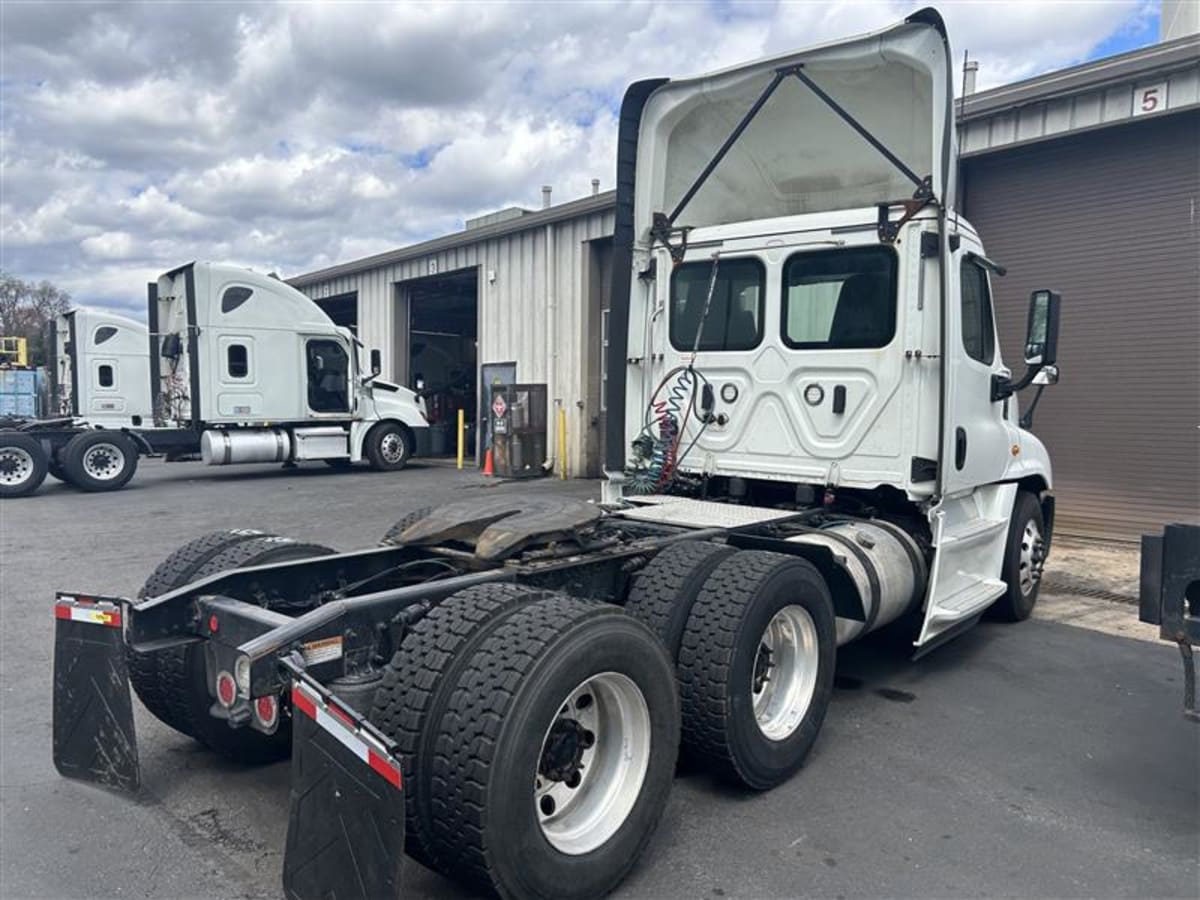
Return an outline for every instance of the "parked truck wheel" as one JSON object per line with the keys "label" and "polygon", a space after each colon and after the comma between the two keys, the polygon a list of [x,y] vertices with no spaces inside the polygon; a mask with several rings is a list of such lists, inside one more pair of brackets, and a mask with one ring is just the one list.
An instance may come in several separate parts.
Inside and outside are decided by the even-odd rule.
{"label": "parked truck wheel", "polygon": [[96,430],[80,432],[68,442],[62,452],[62,468],[70,483],[84,491],[97,492],[117,490],[124,486],[136,472],[138,461],[138,449],[129,437],[117,431]]}
{"label": "parked truck wheel", "polygon": [[433,509],[429,506],[424,506],[412,510],[399,518],[389,529],[381,540],[381,544],[397,546],[401,545],[400,535],[412,525],[426,518]]}
{"label": "parked truck wheel", "polygon": [[437,868],[432,839],[433,813],[430,798],[430,778],[438,727],[464,667],[468,665],[478,647],[498,621],[522,605],[547,596],[547,592],[511,584],[483,584],[460,591],[439,604],[406,634],[401,645],[384,673],[382,683],[375,696],[369,720],[398,744],[404,780],[406,815],[405,843],[408,854],[429,867]]}
{"label": "parked truck wheel", "polygon": [[716,771],[757,790],[768,789],[784,781],[802,765],[820,730],[831,697],[836,653],[835,618],[828,589],[820,573],[806,560],[781,554],[742,550],[724,560],[709,577],[692,609],[682,641],[678,665],[684,747]]}
{"label": "parked truck wheel", "polygon": [[0,433],[0,497],[10,498],[23,496],[33,493],[44,481],[48,467],[48,458],[40,442],[27,435],[15,432]]}
{"label": "parked truck wheel", "polygon": [[1041,506],[1035,494],[1020,490],[1015,497],[1005,550],[1002,577],[1007,585],[1007,590],[988,610],[990,618],[1010,622],[1018,622],[1029,618],[1036,604],[1044,560],[1046,534]]}
{"label": "parked truck wheel", "polygon": [[678,746],[678,705],[673,667],[659,639],[618,607],[559,596],[524,605],[497,623],[463,669],[438,729],[431,781],[435,849],[441,871],[506,898],[587,898],[603,896],[614,888],[634,864],[657,825],[670,790]]}
{"label": "parked truck wheel", "polygon": [[[126,656],[130,681],[141,701],[154,716],[172,728],[190,737],[195,737],[190,706],[187,702],[186,659],[184,648],[180,647],[140,654],[127,647]],[[152,572],[138,594],[139,598],[159,596],[217,571],[208,567],[208,562],[233,545],[256,538],[269,536],[264,532],[252,529],[237,529],[213,532],[188,542],[173,552]]]}
{"label": "parked truck wheel", "polygon": [[364,444],[364,454],[368,459],[372,468],[381,471],[395,471],[405,468],[413,449],[413,441],[407,430],[397,422],[385,421],[374,426],[366,436]]}
{"label": "parked truck wheel", "polygon": [[663,642],[673,661],[678,659],[680,645],[691,609],[704,583],[716,567],[736,550],[728,545],[701,541],[683,541],[670,545],[660,552],[634,579],[625,607],[627,613],[646,624]]}

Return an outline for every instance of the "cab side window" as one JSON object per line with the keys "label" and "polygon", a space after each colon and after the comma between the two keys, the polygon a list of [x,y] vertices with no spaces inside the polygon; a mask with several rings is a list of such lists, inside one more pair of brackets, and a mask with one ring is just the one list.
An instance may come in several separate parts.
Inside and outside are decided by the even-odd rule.
{"label": "cab side window", "polygon": [[308,407],[315,412],[349,412],[350,404],[348,387],[349,369],[349,359],[344,347],[337,341],[325,339],[312,339],[306,345]]}
{"label": "cab side window", "polygon": [[961,325],[964,348],[968,356],[984,364],[991,365],[995,355],[995,338],[990,290],[986,270],[971,258],[963,259],[961,267]]}

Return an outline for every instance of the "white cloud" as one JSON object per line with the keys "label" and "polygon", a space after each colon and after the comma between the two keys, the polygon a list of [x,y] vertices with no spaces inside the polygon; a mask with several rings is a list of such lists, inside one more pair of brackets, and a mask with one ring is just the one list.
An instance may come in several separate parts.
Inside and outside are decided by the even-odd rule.
{"label": "white cloud", "polygon": [[[585,3],[270,4],[72,4],[3,4],[0,46],[0,266],[24,277],[54,279],[84,300],[140,309],[146,279],[186,259],[224,259],[290,275],[451,231],[465,218],[511,204],[538,205],[540,184],[553,184],[556,202],[587,194],[593,177],[612,187],[617,108],[626,84],[643,77],[687,75],[887,25],[910,13],[914,4],[892,0],[853,2],[675,3],[609,0]],[[1079,62],[1115,34],[1145,26],[1151,0],[1101,2],[982,0],[943,4],[957,57],[966,48],[981,62],[980,88]]]}

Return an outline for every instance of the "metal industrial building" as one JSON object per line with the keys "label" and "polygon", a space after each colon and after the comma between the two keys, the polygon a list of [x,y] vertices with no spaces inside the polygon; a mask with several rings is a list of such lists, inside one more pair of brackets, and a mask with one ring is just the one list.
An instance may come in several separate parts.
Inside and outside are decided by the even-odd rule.
{"label": "metal industrial building", "polygon": [[[960,109],[963,208],[993,256],[1011,273],[994,281],[996,315],[1005,359],[1018,370],[1028,296],[1033,288],[1052,287],[1064,294],[1059,384],[1044,395],[1035,426],[1053,452],[1061,532],[1126,539],[1200,514],[1200,36],[1193,33],[1146,48],[965,97]],[[604,424],[603,362],[614,196],[594,190],[590,197],[534,211],[511,209],[469,221],[462,232],[290,279],[344,323],[357,325],[363,343],[383,350],[385,373],[398,382],[447,388],[434,416],[446,420],[455,405],[469,406],[482,421],[480,387],[495,380],[548,383],[550,405],[568,412],[567,461],[571,474],[599,475]]]}

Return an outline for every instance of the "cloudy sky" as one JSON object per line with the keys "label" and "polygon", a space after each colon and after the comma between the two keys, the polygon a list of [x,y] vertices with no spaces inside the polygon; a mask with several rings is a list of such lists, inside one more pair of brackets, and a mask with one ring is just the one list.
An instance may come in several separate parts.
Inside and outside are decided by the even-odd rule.
{"label": "cloudy sky", "polygon": [[[541,184],[552,184],[556,203],[587,194],[593,177],[612,188],[617,106],[626,83],[643,77],[686,75],[891,24],[921,2],[612,2],[383,4],[379,3],[86,3],[0,1],[0,269],[25,278],[50,278],[82,301],[143,312],[145,283],[157,273],[192,258],[229,261],[289,276],[456,230],[465,218],[508,205],[539,206]],[[1159,5],[1151,0],[978,0],[941,3],[957,57],[965,49],[981,62],[980,89],[1154,42],[1157,36]]]}

